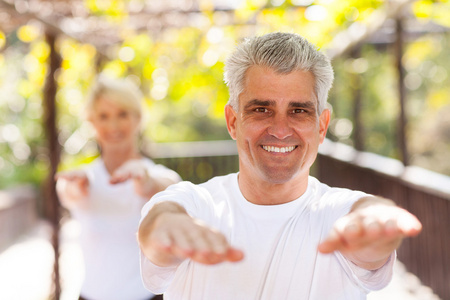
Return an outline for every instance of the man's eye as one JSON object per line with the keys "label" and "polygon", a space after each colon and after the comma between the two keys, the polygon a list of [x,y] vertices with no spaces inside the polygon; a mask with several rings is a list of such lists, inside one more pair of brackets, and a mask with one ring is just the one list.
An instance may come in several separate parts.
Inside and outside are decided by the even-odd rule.
{"label": "man's eye", "polygon": [[295,114],[305,113],[308,112],[304,109],[303,109],[297,108],[299,109],[294,109],[292,112]]}
{"label": "man's eye", "polygon": [[257,109],[256,107],[255,112],[263,112],[261,113],[266,112],[268,111],[266,108],[260,107],[258,108]]}

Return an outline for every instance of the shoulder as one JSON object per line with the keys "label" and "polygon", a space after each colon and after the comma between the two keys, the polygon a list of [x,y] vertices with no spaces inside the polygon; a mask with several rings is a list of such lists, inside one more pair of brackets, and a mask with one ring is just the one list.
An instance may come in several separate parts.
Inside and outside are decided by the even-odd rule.
{"label": "shoulder", "polygon": [[236,178],[236,174],[232,174],[228,175],[215,177],[204,183],[200,184],[195,184],[187,181],[183,181],[169,186],[166,190],[156,194],[150,201],[152,206],[159,202],[170,201],[175,202],[182,206],[193,216],[199,217],[203,215],[203,219],[208,218],[204,215],[212,212],[219,206],[223,205],[229,197],[233,190],[233,178]]}
{"label": "shoulder", "polygon": [[199,185],[200,186],[207,189],[214,191],[220,188],[225,188],[223,187],[229,188],[234,187],[237,182],[237,173],[232,173],[227,175],[217,176],[212,178],[206,182]]}
{"label": "shoulder", "polygon": [[206,182],[199,184],[195,184],[191,182],[187,181],[183,181],[172,185],[165,190],[168,192],[183,193],[187,193],[196,194],[200,196],[205,196],[207,195],[212,196],[218,193],[223,193],[223,189],[229,190],[234,185],[234,181],[238,182],[237,181],[237,174],[228,174],[230,175],[218,176],[212,178]]}
{"label": "shoulder", "polygon": [[84,166],[81,168],[87,172],[98,172],[101,170],[105,169],[105,165],[103,160],[100,156],[89,163],[84,165]]}
{"label": "shoulder", "polygon": [[369,195],[361,191],[353,190],[347,188],[337,187],[331,187],[321,182],[317,179],[313,177],[309,177],[309,188],[314,196],[313,206],[319,209],[328,209],[340,211],[347,213],[350,209],[353,204],[358,200],[363,197],[367,196]]}

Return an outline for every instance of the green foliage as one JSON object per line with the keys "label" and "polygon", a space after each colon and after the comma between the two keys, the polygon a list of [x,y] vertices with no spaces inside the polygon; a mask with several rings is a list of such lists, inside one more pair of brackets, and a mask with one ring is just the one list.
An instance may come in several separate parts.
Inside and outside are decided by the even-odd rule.
{"label": "green foliage", "polygon": [[[14,35],[8,36],[6,42],[8,46],[0,55],[0,154],[0,169],[1,173],[0,182],[0,188],[22,182],[30,182],[37,183],[42,181],[47,171],[45,167],[47,159],[42,153],[46,145],[44,130],[41,124],[41,118],[43,113],[41,92],[46,70],[46,61],[48,53],[46,44],[29,28],[22,28]],[[25,39],[33,44],[23,44],[18,38]]]}
{"label": "green foliage", "polygon": [[[62,36],[58,39],[57,49],[62,59],[61,67],[56,76],[58,87],[57,97],[59,140],[63,151],[62,168],[74,167],[98,154],[91,127],[84,120],[84,105],[86,96],[98,73],[105,73],[111,76],[128,78],[139,84],[144,94],[144,106],[143,139],[158,142],[168,142],[229,139],[222,112],[228,99],[228,92],[223,80],[223,65],[226,57],[238,41],[247,36],[274,31],[298,32],[325,50],[336,35],[356,23],[362,25],[369,23],[377,11],[387,9],[386,1],[376,0],[305,1],[271,0],[243,0],[227,19],[235,23],[222,22],[224,12],[214,12],[213,1],[199,1],[202,25],[178,28],[168,26],[153,35],[125,26],[130,19],[129,6],[145,5],[144,1],[117,0],[113,1],[85,0],[84,5],[93,16],[117,29],[124,41],[105,50]],[[46,177],[48,165],[45,130],[42,125],[43,112],[42,93],[47,73],[49,50],[38,27],[30,23],[9,34],[0,33],[0,169],[1,173],[0,187],[16,182],[40,182]],[[330,98],[334,120],[328,137],[352,144],[353,94],[360,87],[362,95],[362,115],[365,137],[364,143],[367,150],[397,158],[396,129],[398,109],[396,77],[392,48],[366,45],[361,48],[360,60],[345,56],[334,59],[336,79]],[[408,87],[408,136],[415,163],[450,174],[450,166],[438,163],[443,151],[435,149],[447,149],[450,141],[441,120],[448,120],[448,95],[449,46],[448,36],[423,36],[415,41],[408,41],[404,58]],[[447,17],[450,6],[446,1],[421,0],[414,2],[412,11],[421,23],[433,20],[439,24],[449,26]]]}
{"label": "green foliage", "polygon": [[449,79],[450,62],[448,58],[448,50],[450,46],[450,38],[447,34],[437,38],[432,36],[425,36],[411,43],[405,54],[406,65],[408,72],[406,79],[409,95],[409,102],[407,107],[411,121],[409,128],[409,145],[412,155],[412,163],[445,174],[450,174],[450,163],[447,158],[450,148],[450,103],[449,96],[450,92]]}
{"label": "green foliage", "polygon": [[[335,119],[354,120],[354,95],[357,89],[361,94],[361,116],[365,150],[376,153],[397,158],[396,149],[396,134],[395,130],[398,114],[396,76],[394,67],[392,63],[394,58],[386,52],[380,52],[369,45],[365,45],[357,58],[342,57],[334,61],[336,77],[334,90],[332,91],[331,100]],[[350,134],[344,130],[341,134],[338,128],[332,127],[336,124],[336,120],[331,126],[329,135],[332,139],[353,145]]]}

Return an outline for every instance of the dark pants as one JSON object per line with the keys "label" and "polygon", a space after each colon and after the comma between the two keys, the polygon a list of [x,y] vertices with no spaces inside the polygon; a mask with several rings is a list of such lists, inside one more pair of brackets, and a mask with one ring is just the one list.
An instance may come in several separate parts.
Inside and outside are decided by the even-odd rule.
{"label": "dark pants", "polygon": [[[147,299],[150,300],[163,300],[163,295],[157,295],[153,296],[154,297]],[[84,298],[80,295],[78,300],[90,300],[85,298]]]}

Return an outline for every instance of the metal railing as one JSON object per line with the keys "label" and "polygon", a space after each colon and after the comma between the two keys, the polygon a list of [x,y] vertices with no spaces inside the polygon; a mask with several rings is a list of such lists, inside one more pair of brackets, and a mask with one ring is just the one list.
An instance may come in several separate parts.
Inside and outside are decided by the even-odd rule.
{"label": "metal railing", "polygon": [[172,143],[162,144],[152,144],[145,150],[156,163],[160,163],[175,171],[185,180],[195,183],[199,183],[204,182],[215,176],[228,174],[233,172],[237,172],[239,168],[237,151],[235,141],[230,140],[224,141],[213,141],[191,142]]}

